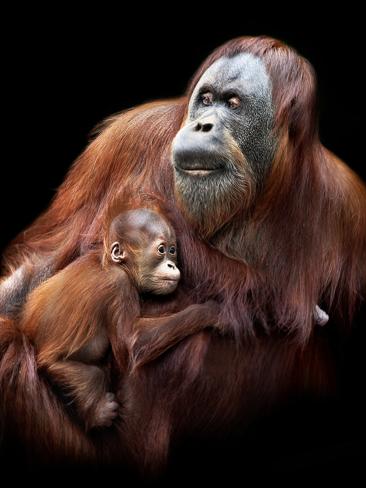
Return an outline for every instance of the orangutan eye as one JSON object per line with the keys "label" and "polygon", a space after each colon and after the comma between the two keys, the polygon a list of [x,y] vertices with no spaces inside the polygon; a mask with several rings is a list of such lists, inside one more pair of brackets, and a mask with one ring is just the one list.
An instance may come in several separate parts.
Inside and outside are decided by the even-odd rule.
{"label": "orangutan eye", "polygon": [[159,244],[157,251],[158,249],[158,252],[160,255],[164,255],[165,253],[165,246],[161,244],[160,246]]}
{"label": "orangutan eye", "polygon": [[202,94],[201,95],[201,100],[202,104],[208,106],[212,105],[213,101],[213,94],[210,92],[206,92]]}
{"label": "orangutan eye", "polygon": [[241,101],[239,97],[237,96],[231,96],[231,97],[227,99],[227,105],[232,109],[236,109],[241,106]]}
{"label": "orangutan eye", "polygon": [[169,252],[171,255],[175,255],[176,253],[176,248],[175,246],[171,246],[169,249]]}

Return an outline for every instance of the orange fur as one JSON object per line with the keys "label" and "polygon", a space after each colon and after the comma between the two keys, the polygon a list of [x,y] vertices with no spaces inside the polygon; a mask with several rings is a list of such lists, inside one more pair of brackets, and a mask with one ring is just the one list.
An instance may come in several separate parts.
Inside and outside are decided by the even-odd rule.
{"label": "orange fur", "polygon": [[[167,458],[172,437],[176,439],[182,433],[233,428],[231,422],[250,418],[253,412],[275,404],[292,392],[305,391],[327,392],[333,385],[328,345],[313,327],[312,315],[314,303],[322,303],[331,316],[331,324],[343,326],[352,322],[353,315],[364,299],[366,282],[366,187],[349,168],[321,145],[317,131],[314,76],[311,66],[293,50],[276,40],[262,37],[235,39],[217,49],[198,69],[185,98],[146,104],[113,117],[75,163],[48,210],[24,233],[18,237],[6,256],[13,267],[22,263],[20,249],[38,254],[61,250],[55,267],[59,269],[102,242],[104,223],[112,201],[129,191],[132,196],[140,191],[157,196],[170,208],[170,218],[177,231],[184,288],[192,301],[216,300],[223,304],[220,319],[227,334],[225,338],[203,333],[190,338],[157,362],[144,370],[135,372],[120,388],[120,396],[125,402],[125,421],[116,445],[106,442],[115,457],[119,456],[119,446],[127,446],[138,463],[158,465]],[[254,197],[207,244],[196,236],[176,205],[170,154],[170,143],[185,119],[188,99],[201,75],[217,58],[248,51],[262,58],[273,81],[273,102],[276,109],[276,130],[279,142],[273,164],[262,191]],[[143,314],[156,317],[177,310],[183,304],[173,300],[143,303]],[[3,355],[2,368],[7,371],[21,356],[8,354]],[[59,422],[53,434],[56,442],[68,428]],[[76,341],[83,341],[89,330],[86,326]],[[62,409],[53,405],[46,408],[61,415]],[[37,438],[38,443],[45,443],[46,429]],[[9,388],[6,375],[0,374],[4,388]],[[25,422],[30,429],[31,420],[25,413]],[[62,330],[55,340],[63,342]],[[75,444],[80,438],[74,433]]]}

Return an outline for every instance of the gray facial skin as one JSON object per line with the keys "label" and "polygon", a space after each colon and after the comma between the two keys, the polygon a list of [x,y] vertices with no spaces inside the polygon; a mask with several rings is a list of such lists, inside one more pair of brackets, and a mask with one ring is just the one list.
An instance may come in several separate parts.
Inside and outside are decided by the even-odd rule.
{"label": "gray facial skin", "polygon": [[243,53],[231,58],[221,58],[208,68],[197,84],[190,100],[187,121],[175,137],[172,148],[173,162],[176,180],[176,191],[186,209],[195,220],[202,221],[207,213],[207,207],[220,206],[222,218],[233,212],[236,206],[247,197],[246,192],[256,190],[261,184],[273,157],[275,144],[272,132],[273,126],[272,85],[264,64],[260,59],[248,53]]}

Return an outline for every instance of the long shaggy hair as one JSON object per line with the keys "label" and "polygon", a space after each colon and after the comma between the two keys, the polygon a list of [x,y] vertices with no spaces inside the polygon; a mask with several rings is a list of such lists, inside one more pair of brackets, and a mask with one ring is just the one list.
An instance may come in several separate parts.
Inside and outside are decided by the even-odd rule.
{"label": "long shaggy hair", "polygon": [[[6,260],[13,268],[21,263],[22,251],[45,256],[59,250],[55,258],[55,269],[60,269],[102,241],[104,224],[111,203],[124,189],[132,196],[139,191],[150,193],[163,200],[170,211],[170,219],[177,232],[182,282],[193,300],[202,301],[213,298],[222,303],[221,321],[226,332],[238,339],[234,348],[221,339],[231,353],[227,354],[216,344],[215,355],[209,345],[215,340],[208,334],[199,334],[172,351],[170,355],[137,378],[132,378],[131,392],[138,391],[135,409],[136,426],[127,437],[130,446],[141,446],[145,457],[166,457],[171,431],[182,432],[189,427],[180,416],[182,409],[192,409],[190,421],[198,430],[205,421],[198,411],[201,404],[213,425],[231,417],[246,415],[241,405],[249,384],[272,393],[285,390],[285,384],[315,384],[322,389],[326,383],[326,370],[319,364],[318,343],[313,350],[313,309],[318,302],[330,313],[332,323],[347,324],[364,298],[366,278],[366,193],[364,185],[349,168],[321,145],[317,131],[315,77],[310,64],[293,50],[279,41],[265,37],[243,37],[228,42],[212,53],[203,63],[193,78],[186,95],[179,99],[146,104],[111,118],[101,127],[100,132],[74,164],[48,210],[28,229],[18,237],[7,252]],[[195,234],[175,200],[173,172],[170,159],[171,142],[186,118],[188,100],[201,75],[216,60],[223,56],[231,57],[244,51],[262,58],[272,80],[275,130],[279,142],[272,165],[261,188],[248,203],[243,196],[243,206],[206,243]],[[212,385],[208,387],[205,364],[225,358],[226,372],[219,372],[212,366]],[[287,337],[290,345],[274,347],[269,336]],[[218,398],[216,389],[220,382],[224,385],[226,396],[213,405],[211,396]],[[142,419],[144,391],[149,391],[149,414]],[[8,368],[14,358],[7,353],[2,357]],[[247,349],[242,340],[252,338],[252,349]],[[243,347],[241,355],[235,348],[241,342]],[[162,387],[166,375],[173,379]],[[273,367],[271,375],[266,376],[269,367]],[[159,305],[153,305],[159,315]]]}

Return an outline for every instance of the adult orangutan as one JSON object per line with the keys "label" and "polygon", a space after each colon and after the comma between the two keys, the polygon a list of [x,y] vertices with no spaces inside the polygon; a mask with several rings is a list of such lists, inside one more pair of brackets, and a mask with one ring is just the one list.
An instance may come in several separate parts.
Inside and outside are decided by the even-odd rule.
{"label": "adult orangutan", "polygon": [[[108,120],[99,134],[74,165],[49,209],[23,234],[18,237],[6,255],[10,273],[0,288],[0,302],[4,318],[0,334],[1,355],[0,377],[5,399],[5,414],[20,439],[42,459],[46,454],[56,458],[121,462],[131,461],[141,468],[159,469],[185,438],[208,438],[240,432],[254,419],[282,405],[297,395],[327,395],[335,387],[333,341],[337,331],[350,324],[365,295],[366,273],[366,193],[364,185],[350,169],[320,144],[317,129],[314,73],[308,62],[283,43],[266,37],[244,37],[230,41],[213,52],[195,74],[186,97],[143,105]],[[146,191],[162,198],[171,209],[171,220],[177,234],[183,285],[193,303],[214,300],[220,303],[223,335],[208,330],[189,337],[154,362],[128,375],[116,375],[119,403],[123,405],[122,420],[115,430],[95,437],[85,435],[57,401],[45,379],[37,374],[32,348],[16,330],[17,316],[28,292],[46,278],[101,242],[105,216],[112,199],[126,188]],[[147,300],[142,304],[143,316],[158,316],[184,308],[177,299],[167,297],[163,300]],[[317,302],[329,313],[330,321],[324,330],[316,326],[312,312]]]}

